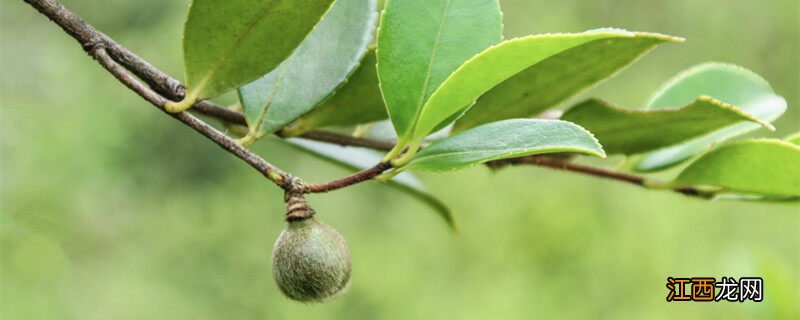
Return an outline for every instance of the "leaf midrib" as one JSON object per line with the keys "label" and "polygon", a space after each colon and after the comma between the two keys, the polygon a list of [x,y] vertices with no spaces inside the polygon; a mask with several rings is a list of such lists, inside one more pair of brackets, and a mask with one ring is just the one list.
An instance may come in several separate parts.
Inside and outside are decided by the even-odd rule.
{"label": "leaf midrib", "polygon": [[404,135],[413,134],[415,128],[425,102],[428,91],[428,87],[430,83],[431,73],[441,38],[442,33],[448,16],[449,16],[449,8],[452,0],[446,0],[445,7],[443,14],[435,39],[434,45],[432,49],[421,93],[416,106],[415,107],[415,114],[412,122],[406,129],[406,134]]}
{"label": "leaf midrib", "polygon": [[[565,33],[563,34],[543,34],[533,35],[507,40],[492,46],[484,50],[473,56],[463,63],[447,77],[432,95],[430,98],[434,98],[446,84],[464,68],[476,59],[480,59],[491,52],[492,50],[512,42],[523,41],[527,41],[534,39],[557,37],[564,37],[575,38],[585,36],[587,33],[577,33],[573,34]],[[611,38],[619,36],[619,34],[603,33],[599,33],[590,35],[598,37],[591,40],[588,40],[580,44],[573,46],[573,48],[598,40]],[[521,72],[541,62],[550,58],[551,57],[547,57],[531,63],[519,71]],[[423,106],[421,112],[423,112],[429,108],[431,104],[431,99],[429,99]],[[419,118],[418,116],[415,122],[414,137],[417,134],[416,129]],[[492,85],[492,88],[498,85],[508,79],[506,79]],[[424,140],[424,137],[419,138]]]}
{"label": "leaf midrib", "polygon": [[[602,38],[584,43],[580,45],[558,53],[540,61],[496,85],[493,89],[501,85],[515,76],[536,67],[538,65],[552,59],[556,59],[563,55],[568,51],[574,50],[582,47],[611,39],[634,39],[638,40],[647,39],[658,39],[658,38],[643,34],[636,34],[634,38],[622,37],[614,37]],[[656,47],[659,43],[656,42],[645,45],[651,47],[639,51],[630,62],[620,66],[619,69],[613,72],[606,77],[598,81],[593,82],[595,87],[606,80],[610,78],[635,62]],[[555,100],[548,104],[550,107],[555,106],[591,88],[591,86],[587,86],[581,89],[576,90],[572,93]],[[469,128],[474,127],[482,123],[479,117],[462,118],[461,128]],[[526,93],[515,97],[506,103],[505,107],[507,108],[517,104],[528,98],[532,91],[526,91]],[[481,102],[478,99],[476,104]]]}
{"label": "leaf midrib", "polygon": [[227,60],[230,54],[247,34],[254,28],[254,26],[270,12],[276,2],[281,0],[273,0],[266,4],[256,16],[245,24],[245,27],[237,33],[234,39],[224,51],[217,62],[199,82],[197,86],[193,91],[202,91],[207,83],[219,70]]}
{"label": "leaf midrib", "polygon": [[284,76],[288,68],[279,64],[280,72],[273,86],[269,96],[262,107],[261,106],[261,111],[258,116],[253,131],[260,132],[266,119],[267,113],[274,99],[277,95],[280,90],[280,87]]}
{"label": "leaf midrib", "polygon": [[[591,131],[596,134],[604,133],[605,134],[615,134],[620,131],[624,131],[628,132],[633,131],[639,132],[643,131],[647,132],[651,132],[653,127],[659,128],[672,126],[673,124],[668,121],[663,121],[656,123],[648,123],[646,128],[642,127],[641,124],[638,125],[634,123],[632,124],[621,125],[612,127],[608,127],[605,129],[599,129]],[[702,120],[721,120],[720,117],[706,116],[696,116],[692,117],[687,117],[680,120],[688,122],[696,122]],[[723,119],[732,120],[736,123],[740,121],[754,122],[748,118],[735,117],[728,115],[729,116]],[[722,122],[714,122],[718,124]],[[710,130],[714,130],[714,128],[709,129]]]}
{"label": "leaf midrib", "polygon": [[[444,157],[452,157],[456,156],[476,154],[487,153],[496,153],[501,152],[498,156],[509,154],[514,154],[518,152],[524,153],[528,151],[533,152],[549,149],[564,150],[574,150],[583,152],[587,152],[590,148],[568,147],[535,147],[531,148],[521,148],[499,149],[494,149],[474,151],[449,152],[445,153],[440,153],[428,155],[417,157],[416,156],[412,163],[413,166],[413,162],[419,162],[424,159],[426,160]],[[501,151],[510,151],[508,152],[503,152]]]}

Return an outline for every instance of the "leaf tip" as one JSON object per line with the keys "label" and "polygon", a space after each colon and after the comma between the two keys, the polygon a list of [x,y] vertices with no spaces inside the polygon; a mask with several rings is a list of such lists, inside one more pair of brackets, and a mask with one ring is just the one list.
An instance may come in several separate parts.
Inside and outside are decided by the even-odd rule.
{"label": "leaf tip", "polygon": [[683,37],[675,36],[663,35],[665,40],[669,42],[678,43],[682,43],[686,41],[687,39]]}
{"label": "leaf tip", "polygon": [[460,235],[460,231],[455,221],[455,220],[451,221],[447,221],[448,226],[451,233],[456,236]]}
{"label": "leaf tip", "polygon": [[588,150],[584,152],[586,154],[598,157],[602,159],[606,159],[607,155],[601,144],[595,138],[596,150]]}
{"label": "leaf tip", "polygon": [[666,42],[679,43],[685,42],[687,40],[686,39],[682,37],[669,35],[665,34],[650,32],[635,32],[634,34],[637,36],[651,38],[659,40]]}
{"label": "leaf tip", "polygon": [[745,117],[750,121],[754,122],[764,127],[768,130],[772,132],[776,131],[776,128],[768,121],[759,119],[759,118],[738,108],[738,107],[715,98],[710,96],[704,95],[700,95],[696,100],[724,107],[725,108],[731,109]]}

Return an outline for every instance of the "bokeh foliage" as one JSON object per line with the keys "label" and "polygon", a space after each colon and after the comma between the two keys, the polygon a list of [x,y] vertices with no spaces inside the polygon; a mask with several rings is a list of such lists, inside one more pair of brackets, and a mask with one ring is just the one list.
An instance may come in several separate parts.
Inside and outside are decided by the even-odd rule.
{"label": "bokeh foliage", "polygon": [[[524,319],[535,317],[565,318],[796,318],[800,312],[800,211],[797,206],[736,202],[708,202],[545,169],[511,168],[493,173],[481,168],[443,175],[423,175],[431,190],[450,203],[459,220],[460,235],[454,237],[428,208],[385,186],[370,183],[331,195],[317,195],[310,198],[321,219],[336,227],[349,241],[354,261],[353,283],[348,294],[323,306],[304,306],[283,298],[271,279],[268,262],[272,244],[283,227],[281,193],[232,156],[152,108],[114,80],[85,55],[74,41],[24,3],[7,1],[1,4],[2,80],[2,202],[0,206],[2,317],[12,319],[122,319],[393,318]],[[655,1],[502,0],[506,37],[547,32],[575,32],[609,26],[684,36],[687,43],[661,47],[614,79],[572,100],[598,95],[622,105],[642,105],[651,91],[677,71],[708,60],[736,63],[762,74],[789,103],[789,111],[775,123],[780,137],[800,129],[799,89],[800,21],[797,0],[691,0]],[[187,1],[125,0],[108,1],[64,0],[65,4],[103,31],[174,76],[182,75],[180,38]],[[764,303],[665,303],[666,276],[764,276]],[[268,140],[254,146],[260,155],[315,182],[341,176],[345,171]],[[219,99],[229,103],[236,97],[227,94]]]}

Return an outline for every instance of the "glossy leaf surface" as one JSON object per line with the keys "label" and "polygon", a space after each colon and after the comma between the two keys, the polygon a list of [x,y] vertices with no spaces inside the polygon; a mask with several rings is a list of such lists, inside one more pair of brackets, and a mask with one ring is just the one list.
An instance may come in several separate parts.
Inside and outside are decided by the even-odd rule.
{"label": "glossy leaf surface", "polygon": [[398,136],[402,140],[410,137],[415,123],[423,106],[430,96],[448,76],[466,60],[502,39],[502,21],[498,0],[388,0],[382,15],[378,36],[377,61],[381,89],[390,116]]}
{"label": "glossy leaf surface", "polygon": [[[726,103],[736,106],[746,113],[751,115],[764,122],[770,122],[780,117],[786,109],[786,101],[775,93],[767,82],[755,73],[738,66],[719,63],[707,63],[692,68],[680,74],[665,84],[653,97],[648,105],[651,110],[673,109],[685,105],[700,96],[709,96]],[[669,168],[706,151],[714,145],[726,140],[757,129],[761,126],[755,123],[741,123],[674,146],[648,153],[640,159],[633,169],[640,171],[651,171]]]}
{"label": "glossy leaf surface", "polygon": [[343,127],[367,123],[387,119],[388,115],[380,92],[375,65],[376,61],[374,50],[370,50],[364,57],[359,66],[341,87],[336,90],[334,94],[293,123],[284,129],[288,135],[298,135],[313,129],[329,127]]}
{"label": "glossy leaf surface", "polygon": [[[442,126],[442,122],[471,104],[482,95],[494,87],[521,72],[557,55],[597,40],[610,39],[624,37],[633,38],[638,37],[636,33],[615,29],[602,29],[575,34],[554,34],[538,35],[508,40],[490,48],[473,57],[456,70],[434,93],[424,106],[414,131],[414,141],[420,141],[435,128]],[[666,36],[658,36],[667,39],[672,39]]]}
{"label": "glossy leaf surface", "polygon": [[331,6],[334,0],[310,0],[306,1],[284,0],[263,1],[257,0],[230,0],[226,1],[206,0],[194,0],[191,4],[184,29],[183,47],[188,99],[199,99],[212,97],[252,81],[273,69],[293,52]]}
{"label": "glossy leaf surface", "polygon": [[270,133],[280,129],[304,114],[329,96],[353,71],[366,52],[377,15],[375,11],[375,0],[338,0],[322,20],[286,61],[261,78],[240,88],[239,95],[250,130],[259,133]]}
{"label": "glossy leaf surface", "polygon": [[[578,124],[590,131],[594,134],[609,154],[635,154],[662,148],[694,138],[724,127],[744,121],[760,122],[759,120],[743,112],[737,108],[709,97],[702,97],[679,109],[671,109],[647,111],[631,110],[616,107],[604,101],[596,99],[591,99],[577,105],[566,112],[560,119]],[[770,128],[768,123],[761,123]]]}
{"label": "glossy leaf surface", "polygon": [[722,192],[728,192],[772,196],[800,196],[800,146],[784,141],[773,139],[759,139],[742,141],[722,146],[700,157],[683,170],[673,183],[675,187],[694,186],[703,186],[721,189]]}
{"label": "glossy leaf surface", "polygon": [[[309,153],[319,158],[351,170],[354,172],[371,167],[378,163],[381,159],[381,155],[371,150],[367,149],[351,147],[346,147],[302,139],[293,138],[285,140],[288,143],[299,149]],[[388,185],[408,194],[427,205],[437,213],[447,224],[454,231],[456,231],[456,226],[453,214],[449,208],[440,200],[426,191],[424,187],[420,181],[410,173],[404,171],[388,181]]]}
{"label": "glossy leaf surface", "polygon": [[478,98],[474,106],[456,122],[452,132],[458,132],[478,125],[503,119],[532,117],[556,106],[560,103],[597,83],[614,75],[619,71],[639,58],[661,43],[682,41],[682,39],[647,33],[634,33],[633,37],[626,35],[595,40],[563,51],[541,61],[502,82]]}
{"label": "glossy leaf surface", "polygon": [[511,119],[483,125],[435,142],[418,152],[404,168],[432,171],[450,171],[494,160],[530,155],[561,152],[573,152],[605,157],[604,151],[592,134],[579,126],[569,122],[557,120],[525,119]]}

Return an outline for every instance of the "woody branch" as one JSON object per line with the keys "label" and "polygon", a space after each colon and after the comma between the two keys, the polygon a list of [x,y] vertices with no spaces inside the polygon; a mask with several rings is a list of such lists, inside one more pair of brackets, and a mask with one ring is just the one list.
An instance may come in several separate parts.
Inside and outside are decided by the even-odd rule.
{"label": "woody branch", "polygon": [[[87,53],[100,63],[105,69],[121,82],[144,99],[163,111],[167,100],[180,101],[185,94],[185,87],[179,82],[90,25],[56,0],[24,0],[63,29],[68,34],[78,41]],[[292,188],[292,175],[276,167],[249,150],[235,143],[233,139],[196,117],[186,112],[174,113],[165,113],[193,129],[229,152],[238,157],[280,187],[286,190]],[[579,173],[623,182],[647,188],[647,181],[644,177],[593,167],[579,165],[545,156],[526,156],[517,158],[494,161],[486,164],[492,167],[502,167],[508,165],[533,165]],[[392,150],[394,142],[354,137],[321,131],[310,131],[300,136],[303,138],[346,146],[361,147],[384,151]],[[327,192],[371,180],[390,169],[392,165],[380,163],[372,167],[347,177],[324,183],[312,184],[305,183],[304,192],[312,193]],[[191,110],[230,124],[246,126],[245,117],[239,112],[222,107],[210,101],[203,100],[194,104]],[[706,196],[695,188],[679,188],[671,191],[690,196]]]}

